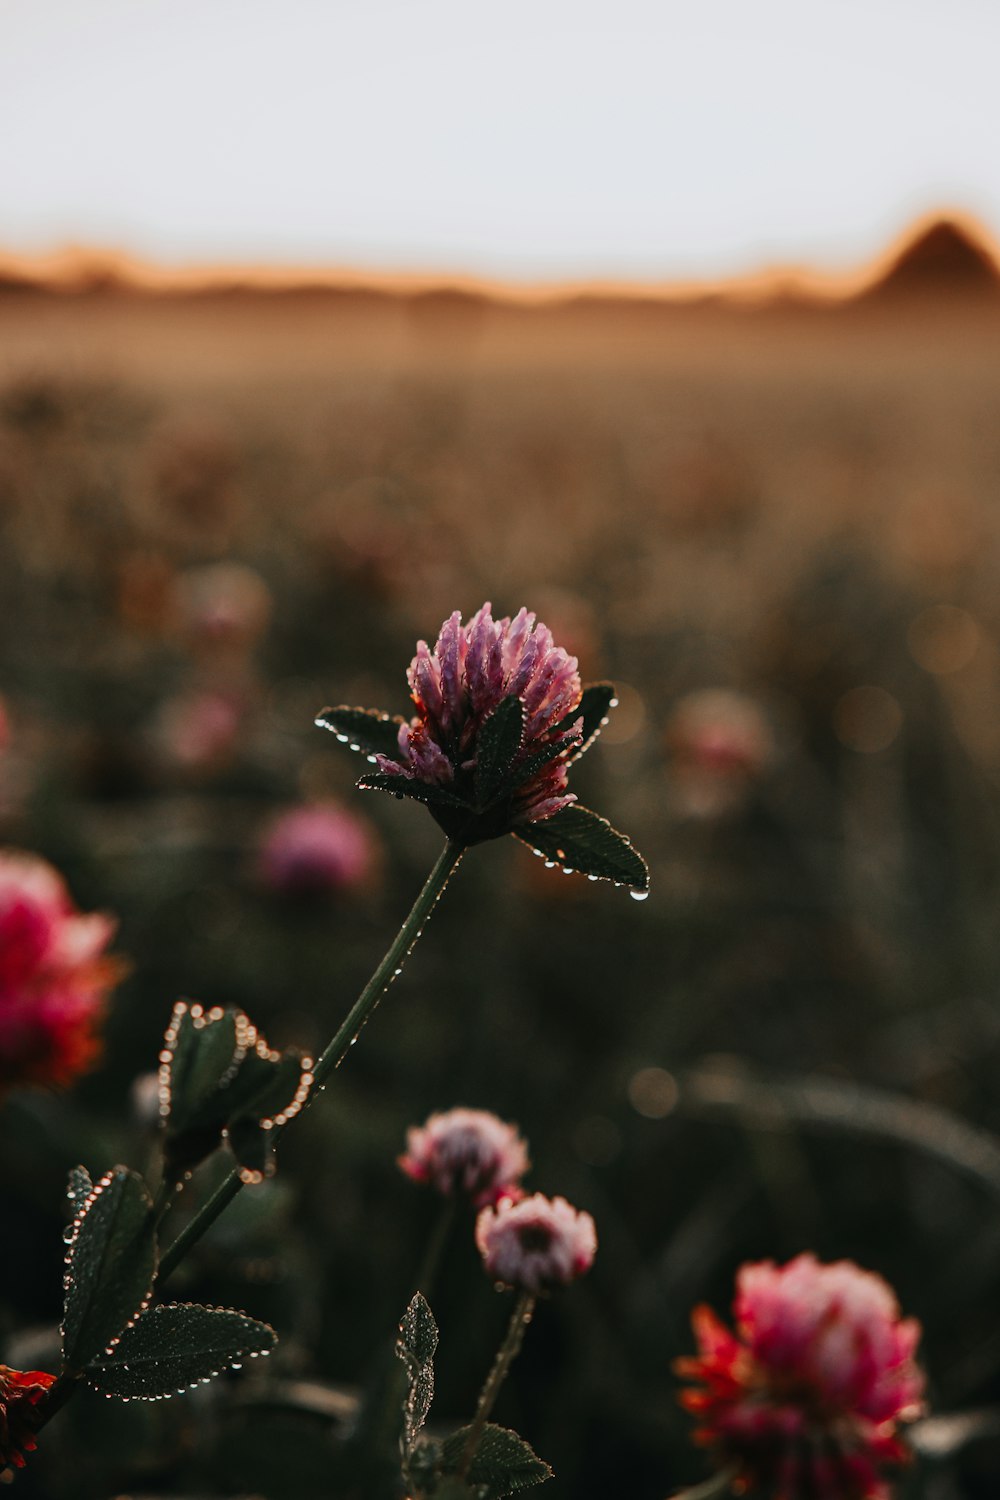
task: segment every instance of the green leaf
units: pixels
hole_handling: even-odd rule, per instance
[[[277,1336],[268,1324],[255,1320],[236,1310],[211,1308],[195,1304],[163,1304],[147,1309],[124,1331],[113,1350],[87,1364],[85,1374],[90,1383],[105,1394],[131,1399],[154,1399],[185,1390],[228,1369],[238,1368],[244,1360],[268,1354],[276,1346]]]
[[[521,825],[515,830],[517,837],[548,859],[580,873],[626,885],[643,894],[648,891],[649,873],[644,861],[627,838],[590,810],[575,804],[562,809],[548,818],[535,823]]]
[[[486,1424],[466,1475],[467,1484],[479,1500],[495,1500],[541,1483],[554,1476],[551,1468],[535,1454],[530,1445],[514,1431],[492,1424]],[[450,1435],[442,1444],[442,1470],[445,1475],[457,1474],[462,1466],[471,1427],[466,1427]]]
[[[71,1203],[75,1204],[75,1212],[81,1208],[93,1190],[92,1180],[87,1170],[81,1164],[70,1170],[67,1191],[67,1195]]]
[[[403,1407],[403,1448],[407,1458],[413,1453],[418,1436],[426,1420],[432,1403],[434,1391],[434,1357],[438,1343],[438,1329],[429,1305],[421,1293],[417,1292],[411,1300],[400,1323],[395,1353],[406,1365],[408,1388]]]
[[[386,791],[399,798],[411,798],[432,806],[439,806],[469,810],[466,803],[442,787],[407,776],[388,773],[373,772],[364,774],[357,782],[359,789]]]
[[[514,694],[503,699],[484,721],[477,736],[476,747],[475,794],[479,807],[488,807],[501,790],[522,742],[524,725],[524,708],[519,698]]]
[[[516,766],[511,778],[511,789],[516,789],[534,776],[549,763],[560,756],[565,756],[568,761],[574,758],[572,746],[556,741],[547,743]]]
[[[108,1348],[149,1299],[156,1270],[157,1254],[152,1204],[141,1177],[120,1165],[105,1175],[90,1192],[73,1222],[66,1261],[63,1327],[63,1357],[68,1370],[80,1370]]]
[[[338,706],[323,709],[315,718],[316,726],[332,731],[342,743],[369,756],[381,754],[393,759],[399,759],[398,731],[404,720],[373,710]]]
[[[216,1101],[219,1090],[234,1077],[242,1049],[238,1046],[237,1027],[238,1011],[217,1009],[206,1012],[201,1005],[180,1001],[175,1007],[165,1039],[160,1072],[161,1094],[167,1102],[168,1135],[174,1136],[209,1127],[216,1123],[218,1112]]]
[[[281,1054],[272,1051],[248,1017],[238,1009],[203,1011],[201,1007],[178,1002],[161,1057],[160,1088],[168,1103],[167,1127],[164,1153],[167,1169],[175,1175],[191,1168],[211,1154],[227,1131],[237,1160],[244,1169],[244,1181],[258,1181],[274,1172],[267,1134],[274,1123],[282,1124],[300,1110],[312,1084],[312,1061],[293,1048]]]
[[[596,739],[608,721],[609,710],[616,705],[615,689],[613,684],[607,682],[587,685],[582,692],[580,704],[555,727],[557,731],[566,731],[578,718],[583,717],[582,742],[570,753],[569,760],[576,760],[586,752]]]

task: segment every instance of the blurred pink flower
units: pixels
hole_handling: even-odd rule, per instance
[[[116,926],[112,919],[102,914],[82,915],[76,910],[59,873],[36,855],[7,850],[0,852],[0,1087],[26,1083],[67,1084],[91,1065],[100,1049],[96,1031],[107,994],[124,972],[121,961],[104,954]]]
[[[775,754],[774,736],[764,712],[751,696],[729,689],[704,689],[687,694],[676,704],[665,733],[674,784],[684,812],[696,816],[715,816],[740,804],[750,783],[768,767]]]
[[[476,1224],[476,1242],[487,1272],[494,1280],[535,1295],[569,1283],[590,1268],[597,1248],[596,1231],[593,1219],[588,1213],[576,1210],[562,1197],[551,1199],[537,1193],[514,1203],[502,1200],[495,1208],[487,1207],[481,1211]]]
[[[164,703],[157,717],[156,732],[159,748],[173,765],[186,771],[211,773],[226,766],[234,757],[245,715],[245,704],[236,694],[218,691],[198,691],[176,695]]]
[[[465,1108],[455,1108],[446,1112],[432,1114],[422,1127],[410,1127],[407,1133],[407,1152],[398,1159],[399,1166],[414,1181],[427,1184],[445,1196],[466,1195],[477,1209],[502,1199],[520,1197],[519,1182],[530,1166],[525,1142],[514,1127],[490,1112]]]
[[[924,1380],[914,1356],[921,1328],[914,1319],[901,1319],[896,1298],[886,1281],[846,1260],[826,1265],[805,1253],[783,1266],[765,1262],[744,1265],[738,1274],[734,1310],[737,1333],[733,1335],[707,1306],[697,1308],[692,1318],[700,1354],[676,1362],[679,1373],[699,1383],[681,1394],[682,1404],[701,1419],[695,1439],[715,1449],[722,1463],[735,1464],[742,1488],[775,1500],[883,1500],[889,1493],[879,1474],[883,1465],[903,1461],[907,1455],[896,1425],[919,1414]]]
[[[278,817],[265,834],[259,850],[258,871],[263,882],[278,893],[301,894],[344,891],[366,884],[378,870],[380,854],[375,832],[367,821],[335,803],[329,802],[294,808]]]
[[[474,773],[477,765],[478,740],[485,721],[508,696],[520,698],[524,712],[523,735],[513,763],[514,771],[551,748],[557,752],[517,786],[494,828],[480,836],[509,831],[512,824],[541,821],[577,799],[567,789],[567,756],[581,745],[583,720],[567,720],[580,703],[582,688],[576,660],[554,644],[550,631],[523,607],[513,619],[494,620],[488,602],[464,626],[457,611],[444,622],[433,651],[421,640],[407,674],[417,715],[398,729],[399,760],[383,755],[376,756],[380,771],[448,789],[475,807]]]
[[[235,562],[222,562],[188,569],[176,581],[178,614],[181,629],[196,649],[209,652],[228,651],[239,653],[249,650],[261,636],[269,623],[272,607],[271,591],[263,578],[248,566]]]

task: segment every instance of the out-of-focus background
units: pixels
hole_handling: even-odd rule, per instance
[[[276,1183],[244,1194],[176,1279],[177,1293],[271,1318],[283,1340],[268,1370],[149,1408],[81,1397],[53,1424],[17,1485],[26,1497],[194,1496],[349,1497],[342,1435],[411,1291],[436,1207],[395,1169],[407,1125],[457,1103],[515,1118],[531,1142],[532,1185],[593,1212],[601,1248],[591,1277],[542,1307],[497,1416],[524,1432],[556,1470],[551,1496],[656,1500],[706,1472],[676,1403],[671,1361],[691,1349],[691,1305],[726,1307],[738,1263],[810,1249],[880,1270],[921,1322],[934,1408],[987,1414],[900,1484],[910,1500],[984,1500],[998,1489],[1000,1375],[1000,965],[997,792],[1000,775],[1000,277],[984,222],[1000,221],[982,156],[995,97],[977,86],[995,18],[971,4],[946,29],[934,6],[818,9],[816,31],[775,3],[758,30],[720,3],[703,22],[638,6],[610,55],[605,22],[561,10],[491,35],[475,19],[382,4],[379,30],[334,6],[329,34],[303,4],[279,30],[269,7],[131,6],[4,8],[0,250],[0,843],[41,853],[64,873],[81,908],[113,912],[130,971],[108,1008],[101,1065],[68,1093],[11,1090],[0,1115],[0,1359],[44,1368],[60,1303],[65,1171],[152,1156],[150,1073],[175,998],[243,1006],[275,1043],[320,1048],[392,935],[439,846],[423,810],[352,790],[362,764],[311,723],[327,702],[406,709],[405,665],[451,610],[532,608],[579,658],[584,680],[613,679],[621,703],[573,785],[642,849],[653,871],[649,901],[546,869],[511,839],[471,852],[416,953],[322,1103],[287,1136]],[[442,1328],[436,1419],[465,1420],[506,1316],[460,1227],[432,1300]],[[781,277],[720,286],[718,278],[803,259],[843,281]]]

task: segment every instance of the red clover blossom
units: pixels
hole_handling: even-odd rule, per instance
[[[591,1268],[597,1246],[595,1223],[590,1214],[574,1209],[563,1197],[549,1199],[539,1192],[518,1202],[501,1201],[495,1208],[487,1207],[481,1211],[476,1224],[476,1240],[486,1271],[496,1281],[535,1296],[568,1284]]]
[[[881,1467],[906,1460],[907,1452],[896,1426],[920,1413],[923,1376],[913,1357],[921,1329],[914,1319],[901,1319],[896,1298],[885,1280],[846,1261],[824,1265],[805,1253],[782,1267],[769,1261],[744,1265],[737,1276],[734,1335],[707,1306],[696,1308],[692,1320],[700,1353],[677,1362],[678,1372],[698,1383],[681,1394],[681,1403],[701,1419],[695,1440],[714,1449],[723,1463],[736,1465],[736,1482],[743,1491],[773,1500],[886,1500],[888,1492],[880,1476]]]
[[[36,1449],[35,1434],[40,1423],[39,1402],[56,1379],[54,1375],[40,1371],[21,1372],[0,1363],[0,1475],[11,1466],[23,1467],[25,1462],[24,1453]]]
[[[567,784],[569,767],[595,740],[615,699],[611,684],[581,685],[576,659],[554,643],[551,632],[523,607],[513,618],[494,619],[488,602],[464,625],[457,611],[443,623],[433,650],[421,640],[407,674],[415,715],[407,721],[374,711],[342,707],[323,709],[316,722],[365,755],[377,769],[362,776],[357,785],[424,802],[451,842],[460,848],[513,832],[551,863],[628,886],[641,896],[648,888],[648,870],[628,840],[603,819],[579,805]]]
[[[96,1031],[107,994],[121,976],[124,965],[104,952],[114,932],[115,922],[104,914],[81,914],[75,907],[59,872],[35,854],[0,850],[0,1087],[30,1083],[64,1086],[92,1065],[99,1049]]]
[[[490,1112],[465,1108],[455,1108],[446,1112],[432,1114],[422,1127],[410,1127],[407,1133],[407,1152],[397,1160],[400,1167],[414,1182],[427,1184],[444,1196],[465,1195],[476,1208],[521,1196],[520,1181],[530,1166],[525,1142],[514,1127]]]

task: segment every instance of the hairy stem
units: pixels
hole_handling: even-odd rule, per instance
[[[484,1429],[504,1380],[521,1347],[526,1330],[533,1316],[536,1300],[534,1294],[522,1290],[516,1304],[503,1342],[480,1394],[475,1414],[469,1430],[458,1474],[463,1481],[467,1476]]]

